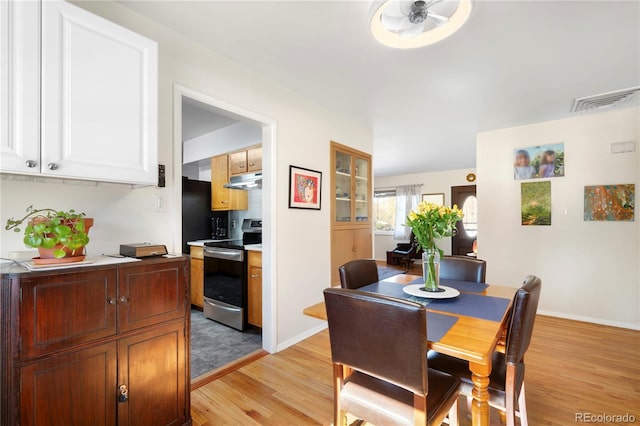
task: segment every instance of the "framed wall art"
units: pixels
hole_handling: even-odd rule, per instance
[[[321,172],[290,165],[289,194],[289,208],[321,210],[321,196],[322,176]]]
[[[422,201],[425,202],[432,203],[438,205],[444,205],[445,199],[444,193],[428,193],[426,194],[422,194]]]
[[[542,181],[540,182],[521,183],[521,223],[525,226],[530,226],[551,225],[551,181]]]
[[[635,184],[619,184],[617,185],[609,185],[585,186],[584,193],[584,221],[634,221],[635,193]]]
[[[514,180],[523,180],[545,178],[560,177],[564,176],[565,168],[565,164],[564,143],[556,143],[532,147],[514,149]]]

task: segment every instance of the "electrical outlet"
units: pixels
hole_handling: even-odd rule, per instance
[[[235,220],[231,220],[230,223],[231,229],[235,229],[236,227],[236,222]]]
[[[166,212],[166,199],[164,195],[156,195],[154,199],[154,211],[157,212]]]

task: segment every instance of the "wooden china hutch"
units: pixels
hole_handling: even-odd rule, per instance
[[[157,258],[115,265],[85,266],[50,271],[26,272],[15,266],[3,266],[0,293],[0,424],[5,425],[179,425],[192,424],[190,415],[188,259],[184,257],[172,258]]]
[[[372,178],[371,155],[331,141],[331,211],[332,221],[331,244],[331,279],[332,285],[339,285],[338,267],[353,259],[372,258]]]

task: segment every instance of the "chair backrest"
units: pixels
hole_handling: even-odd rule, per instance
[[[516,365],[522,362],[525,354],[530,344],[541,291],[541,279],[535,276],[527,276],[522,286],[517,292],[514,299],[509,329],[507,334],[506,351],[506,363]]]
[[[342,364],[385,381],[390,382],[415,393],[426,395],[428,387],[427,374],[427,335],[426,310],[422,305],[412,302],[355,290],[331,288],[324,291],[329,329],[332,358],[333,363]]]
[[[486,281],[486,261],[477,259],[467,256],[445,256],[441,259],[440,268],[440,278],[445,279],[483,283]]]
[[[378,270],[376,261],[373,259],[358,259],[349,262],[339,267],[340,280],[342,288],[353,289],[357,289],[366,285],[379,281]]]

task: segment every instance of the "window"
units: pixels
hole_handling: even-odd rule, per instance
[[[374,190],[373,208],[374,212],[373,212],[375,227],[375,233],[380,234],[392,234],[394,231],[396,216],[396,190]]]

